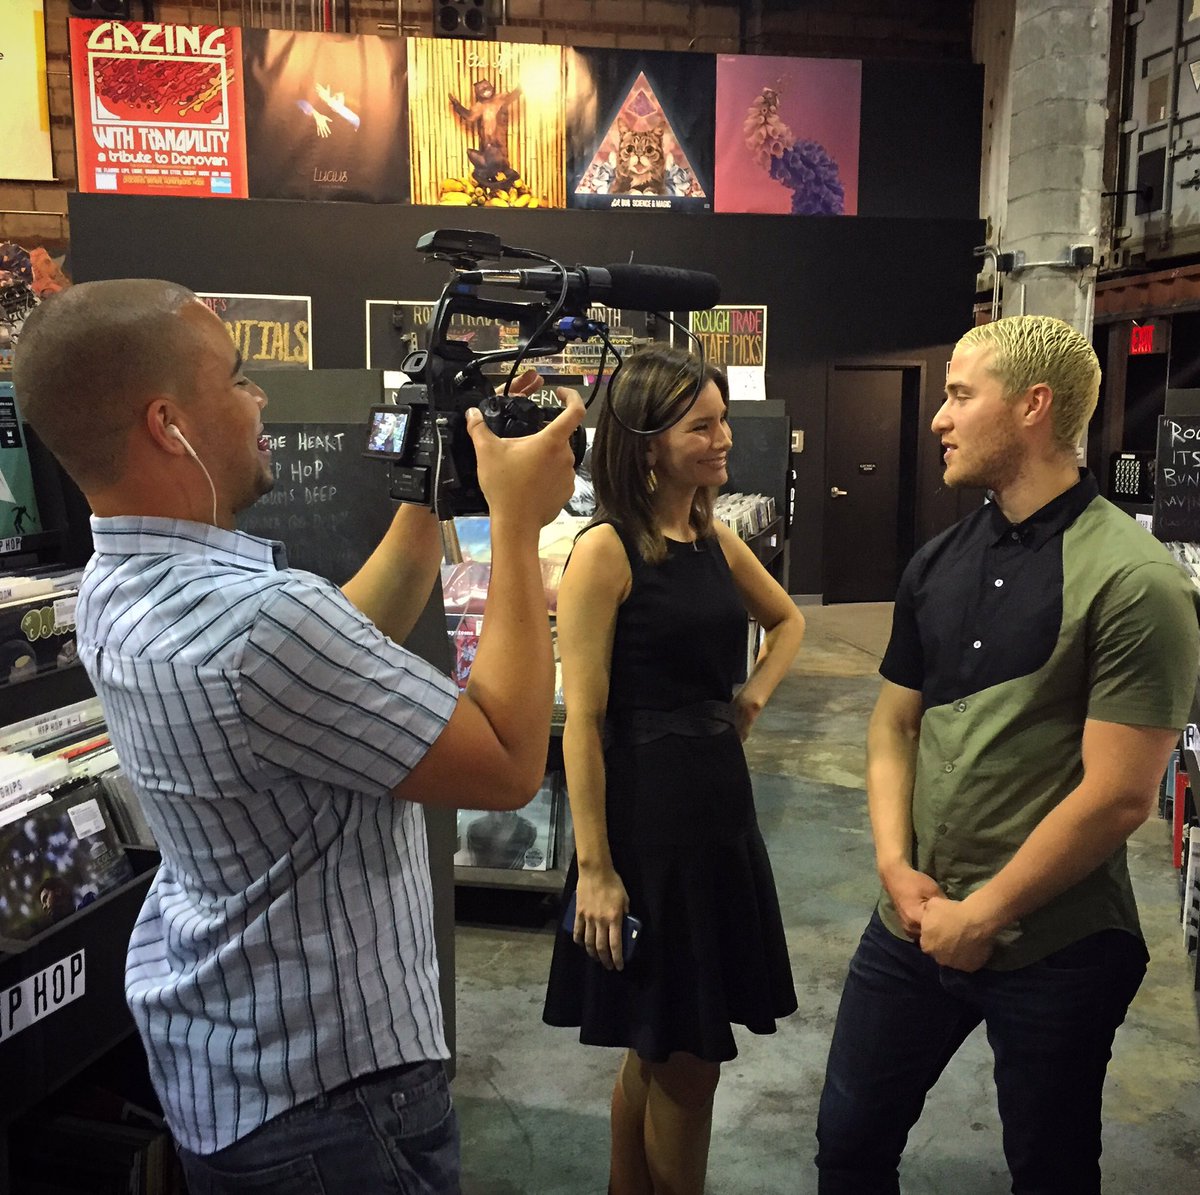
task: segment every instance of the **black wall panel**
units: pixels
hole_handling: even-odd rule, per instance
[[[880,61],[863,63],[861,108],[859,214],[895,217],[952,218],[975,216],[979,212],[982,135],[982,66],[966,63],[932,63],[916,61]]]
[[[798,520],[793,532],[791,591],[821,593],[821,512],[824,502],[824,372],[811,366],[836,358],[905,353],[953,343],[971,323],[976,265],[971,248],[983,239],[978,219],[797,218],[747,215],[685,216],[654,212],[517,211],[274,201],[223,201],[72,195],[72,275],[77,281],[124,276],[165,277],[202,291],[312,295],[313,355],[317,368],[361,368],[365,363],[365,300],[370,299],[428,299],[436,297],[450,272],[443,263],[427,263],[412,249],[418,236],[433,228],[463,226],[494,231],[506,240],[576,263],[600,265],[629,260],[707,270],[721,278],[723,302],[768,304],[767,397],[784,400],[795,427],[805,430],[805,451],[796,458]],[[918,481],[919,492],[939,484],[933,476]]]
[[[859,217],[832,219],[722,214],[689,216],[664,212],[514,211],[308,202],[189,200],[71,195],[72,275],[77,281],[122,276],[165,276],[198,290],[312,295],[313,351],[317,368],[361,368],[365,363],[365,300],[370,299],[433,299],[449,275],[443,263],[424,263],[412,248],[418,236],[436,227],[476,227],[571,263],[600,265],[630,260],[712,271],[720,277],[724,302],[768,304],[767,397],[784,400],[795,427],[805,432],[805,450],[796,459],[798,516],[792,539],[790,589],[798,593],[821,593],[822,514],[824,502],[825,363],[836,359],[902,355],[944,361],[946,350],[971,323],[977,263],[971,250],[984,239],[978,213],[982,70],[968,63],[864,62]],[[918,540],[945,525],[957,507],[942,490],[936,453],[917,453]],[[926,407],[935,402],[943,380],[928,371]]]

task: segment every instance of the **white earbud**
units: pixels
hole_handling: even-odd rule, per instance
[[[171,435],[174,439],[178,440],[192,459],[198,460],[194,451],[187,440],[177,426],[173,425],[168,425],[167,429],[167,434]]]
[[[168,425],[165,432],[179,442],[191,458],[201,469],[209,486],[213,501],[212,514],[212,524],[217,526],[217,506],[216,491],[209,472],[179,428],[174,425]]]

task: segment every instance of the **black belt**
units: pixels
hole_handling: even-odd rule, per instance
[[[670,735],[686,737],[705,737],[719,735],[737,726],[732,703],[713,700],[671,710],[639,708],[625,710],[606,720],[604,743],[606,747],[614,745],[629,746],[642,745]]]

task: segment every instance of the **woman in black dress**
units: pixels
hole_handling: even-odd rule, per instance
[[[612,1096],[610,1190],[615,1195],[702,1192],[719,1064],[736,1056],[731,1023],[765,1034],[797,1006],[770,864],[758,829],[742,742],[800,646],[805,624],[795,605],[736,534],[712,518],[713,494],[727,480],[728,392],[723,375],[677,349],[654,345],[628,357],[601,412],[592,456],[598,515],[577,541],[560,587],[557,619],[567,715],[563,744],[576,847],[564,897],[577,896],[573,938],[563,931],[556,941],[544,1014],[547,1024],[579,1027],[582,1043],[626,1048]],[[766,635],[752,673],[734,695],[746,665],[747,611],[759,621]],[[643,922],[634,957],[624,963],[621,922],[628,912]],[[661,429],[682,413],[683,417],[658,435],[639,435],[628,429]]]

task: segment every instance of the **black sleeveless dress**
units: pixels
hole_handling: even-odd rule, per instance
[[[768,857],[757,825],[749,774],[740,739],[731,725],[718,734],[700,732],[686,733],[639,733],[638,727],[662,725],[662,711],[688,710],[704,702],[728,702],[745,672],[747,617],[718,540],[712,536],[690,543],[668,541],[668,559],[657,565],[645,564],[632,541],[618,530],[630,561],[633,588],[617,612],[607,719],[614,731],[605,749],[607,830],[614,866],[644,927],[633,959],[622,972],[605,970],[560,928],[556,936],[543,1020],[554,1026],[579,1027],[583,1044],[628,1047],[646,1061],[662,1061],[679,1050],[716,1063],[737,1057],[731,1022],[765,1035],[797,1007],[779,906]],[[577,865],[571,860],[563,907],[576,887]]]

